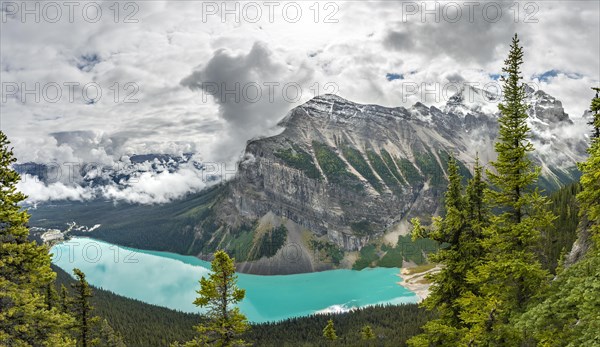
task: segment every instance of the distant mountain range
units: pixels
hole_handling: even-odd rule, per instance
[[[152,224],[178,230],[149,230],[145,233],[124,222],[105,217],[93,236],[125,245],[173,251],[206,257],[215,249],[227,249],[237,258],[239,271],[264,274],[275,274],[316,271],[336,267],[351,267],[359,257],[365,257],[364,247],[373,243],[386,243],[391,250],[408,232],[408,219],[417,216],[424,217],[438,213],[446,183],[448,155],[456,156],[463,175],[469,178],[476,155],[484,165],[495,158],[494,143],[498,128],[498,96],[466,85],[449,99],[442,109],[418,103],[409,108],[357,104],[335,95],[318,96],[290,111],[280,123],[284,129],[279,135],[249,141],[235,178],[209,191],[210,198],[200,198],[199,204],[174,202],[167,207],[152,207],[154,219],[171,218]],[[536,149],[532,159],[542,168],[541,188],[549,192],[580,177],[575,163],[584,160],[587,141],[581,129],[565,112],[560,101],[544,92],[527,88],[532,142]],[[130,157],[138,168],[152,169],[152,165],[172,171],[187,159],[152,155]],[[132,172],[110,171],[106,175],[87,179],[88,184],[103,185],[107,179],[117,183]],[[56,224],[61,217],[50,222],[48,208],[39,207],[33,218],[44,225]],[[139,211],[139,207],[121,204],[115,208],[121,216],[129,208]],[[80,224],[101,223],[95,217],[88,221],[78,220]],[[160,218],[160,209],[169,209],[169,213]],[[20,172],[26,172],[26,166],[16,166]],[[203,193],[186,198],[188,203]],[[387,254],[377,254],[375,258],[382,259]],[[202,170],[202,163],[195,163],[198,169]],[[128,230],[136,230],[127,236]]]
[[[128,181],[137,175],[147,172],[152,172],[159,173],[163,171],[172,172],[178,171],[182,165],[188,164],[198,170],[203,170],[203,164],[192,159],[194,153],[185,153],[181,156],[165,154],[149,154],[133,155],[123,158],[112,165],[108,165],[99,163],[83,163],[77,166],[71,165],[74,163],[61,163],[57,162],[43,163],[28,162],[15,164],[13,168],[22,175],[28,174],[36,177],[44,182],[49,183],[64,181],[68,179],[70,173],[74,178],[70,178],[83,186],[96,187],[102,186],[113,183],[118,185]]]

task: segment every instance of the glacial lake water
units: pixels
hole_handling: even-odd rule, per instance
[[[191,256],[186,256],[164,252],[141,250],[119,246],[89,238],[76,237],[52,247],[53,263],[72,274],[73,268],[79,268],[84,272],[89,283],[126,297],[134,298],[148,303],[188,312],[202,312],[202,309],[193,305],[199,286],[198,280],[210,272],[210,263]],[[246,290],[246,297],[239,305],[241,310],[251,322],[276,321],[292,317],[308,315],[321,312],[343,312],[353,308],[379,304],[397,304],[417,302],[417,297],[414,293],[399,285],[399,268],[373,268],[359,271],[351,270],[333,270],[313,273],[275,276],[266,276],[238,274],[238,285]]]

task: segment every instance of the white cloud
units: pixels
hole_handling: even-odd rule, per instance
[[[206,187],[206,184],[199,172],[188,169],[184,169],[177,172],[172,173],[165,171],[158,173],[147,172],[143,173],[132,182],[127,184],[125,188],[120,188],[113,185],[108,185],[100,188],[101,194],[106,198],[134,203],[148,204],[165,203],[182,197],[189,193],[197,192]]]
[[[479,11],[471,23],[466,16],[458,23],[423,21],[411,15],[406,23],[401,20],[407,2],[397,1],[361,2],[356,1],[334,2],[328,8],[321,1],[317,15],[312,2],[299,2],[303,17],[295,24],[282,17],[283,2],[276,8],[271,22],[265,5],[259,21],[254,24],[242,18],[237,23],[230,14],[223,23],[219,13],[202,20],[205,1],[134,1],[139,8],[134,17],[138,23],[124,23],[123,18],[132,11],[121,7],[118,24],[113,19],[112,1],[102,1],[103,18],[97,23],[86,22],[77,13],[73,24],[64,17],[57,23],[9,18],[2,24],[1,41],[2,80],[31,88],[36,84],[76,82],[74,102],[68,101],[66,87],[62,87],[63,97],[59,102],[35,101],[28,94],[26,102],[10,97],[1,103],[1,127],[14,144],[20,162],[114,162],[124,155],[147,153],[170,153],[197,152],[206,160],[230,162],[237,160],[248,138],[267,133],[289,109],[318,93],[324,93],[326,84],[336,85],[339,95],[354,101],[394,106],[422,101],[439,106],[444,100],[436,102],[414,95],[404,100],[402,87],[408,83],[445,83],[448,77],[483,83],[491,81],[490,74],[499,74],[507,52],[510,37],[518,31],[525,47],[524,77],[529,81],[533,76],[553,69],[581,75],[581,80],[560,75],[542,84],[542,89],[561,100],[570,117],[579,117],[589,105],[590,87],[599,83],[600,71],[598,61],[600,21],[598,15],[600,3],[587,1],[518,2],[521,18],[514,24],[514,1],[502,1],[503,18],[495,23],[485,21]],[[276,102],[239,103],[223,102],[209,98],[204,102],[191,83],[205,80],[224,82],[296,82],[303,87],[302,99],[287,103],[276,90]],[[145,200],[144,191],[162,197],[158,182],[172,183],[168,177],[154,177],[145,184],[129,188],[129,193]],[[83,86],[91,82],[99,83],[103,97],[92,105],[81,96]],[[523,23],[526,4],[534,4],[536,23]],[[404,80],[387,81],[386,73],[403,74]],[[337,22],[325,23],[326,15]],[[186,189],[193,190],[198,188],[188,184]]]
[[[24,175],[21,180],[16,186],[19,191],[28,196],[27,203],[35,203],[56,200],[68,200],[79,201],[88,200],[96,196],[95,192],[91,189],[76,185],[67,185],[61,182],[56,182],[47,184],[30,175]]]
[[[166,203],[181,198],[190,193],[198,192],[215,181],[207,180],[201,171],[188,168],[184,168],[174,172],[165,171],[159,172],[144,172],[118,183],[110,182],[102,186],[81,185],[74,182],[70,183],[56,182],[42,182],[36,177],[26,174],[17,185],[17,189],[27,196],[26,203],[33,204],[49,201],[65,200],[80,201],[101,198],[139,204],[157,204]]]

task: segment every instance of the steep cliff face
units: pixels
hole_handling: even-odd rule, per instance
[[[372,237],[378,235],[405,216],[419,194],[438,195],[440,186],[425,185],[429,176],[437,175],[438,181],[442,181],[444,163],[447,155],[443,150],[449,148],[449,142],[422,120],[411,120],[411,112],[424,112],[419,105],[413,110],[384,108],[379,106],[357,105],[335,96],[326,96],[315,99],[291,112],[280,124],[286,129],[278,136],[253,141],[248,144],[245,157],[239,166],[239,175],[233,184],[232,195],[237,209],[243,215],[257,218],[269,212],[288,218],[319,235],[324,235],[346,250],[358,250]],[[436,206],[431,203],[427,212],[432,213]]]
[[[383,235],[402,220],[410,217],[436,214],[446,182],[447,155],[452,154],[459,160],[462,172],[468,177],[477,154],[484,164],[494,159],[493,143],[497,132],[497,96],[466,86],[450,99],[443,110],[418,103],[409,108],[357,104],[334,95],[319,96],[292,110],[279,124],[285,129],[277,136],[250,141],[228,194],[220,208],[223,212],[216,218],[238,226],[241,220],[251,223],[270,213],[295,223],[300,231],[308,231],[313,236],[333,243],[345,251],[359,250],[370,241]],[[527,90],[532,138],[537,150],[533,158],[542,168],[543,178],[540,183],[545,189],[552,189],[577,178],[575,163],[584,158],[586,145],[581,137],[568,137],[572,123],[559,101],[544,92]],[[231,217],[237,212],[241,218]]]

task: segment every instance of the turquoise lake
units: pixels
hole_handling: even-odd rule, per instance
[[[203,312],[192,304],[197,295],[195,291],[199,289],[199,279],[210,271],[210,263],[191,256],[184,256],[172,253],[141,250],[123,247],[88,238],[77,237],[52,247],[53,263],[72,274],[72,268],[79,268],[85,273],[89,283],[124,296],[137,299],[148,303],[188,312]],[[314,273],[276,276],[266,276],[238,274],[238,285],[246,291],[246,296],[239,306],[241,310],[251,322],[276,321],[292,317],[308,315],[321,312],[342,312],[358,307],[379,304],[396,304],[417,302],[417,295],[400,285],[399,268],[374,268],[359,271],[351,270],[333,270]]]

